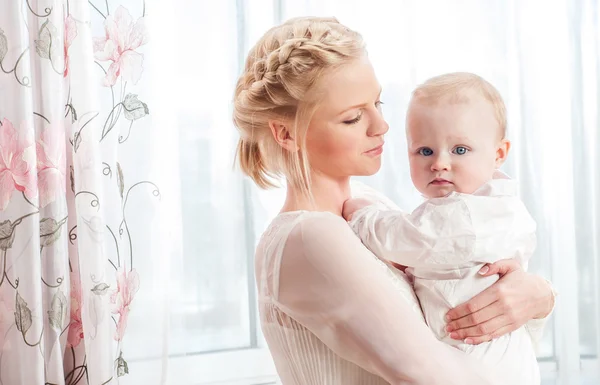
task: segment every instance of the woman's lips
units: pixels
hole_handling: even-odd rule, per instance
[[[373,156],[377,156],[382,154],[383,150],[383,144],[384,146],[383,142],[382,144],[369,150],[365,152],[366,155]]]

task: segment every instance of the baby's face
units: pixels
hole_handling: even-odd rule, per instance
[[[501,151],[503,141],[498,122],[495,117],[493,106],[485,100],[473,99],[463,102],[441,102],[434,105],[421,104],[417,100],[411,103],[407,117],[407,138],[412,182],[416,188],[427,198],[442,197],[454,191],[464,193],[472,193],[493,177],[494,172],[504,160],[499,151]]]

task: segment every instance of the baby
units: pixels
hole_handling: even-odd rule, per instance
[[[497,339],[477,345],[470,345],[450,338],[445,330],[445,315],[450,309],[467,301],[494,283],[499,276],[482,277],[478,272],[483,265],[507,258],[517,258],[525,268],[534,250],[536,225],[517,195],[517,184],[497,169],[506,161],[511,143],[505,138],[506,112],[501,96],[493,86],[477,75],[466,73],[453,73],[432,78],[414,90],[407,114],[406,127],[411,177],[414,185],[427,200],[411,213],[388,209],[368,200],[350,199],[344,205],[344,216],[367,247],[381,258],[408,267],[414,278],[414,286],[427,322],[439,339],[481,359],[497,371],[497,377],[506,385],[536,385],[540,384],[539,371],[531,339],[525,326]]]

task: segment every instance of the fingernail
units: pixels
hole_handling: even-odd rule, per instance
[[[464,343],[469,344],[473,344],[473,340],[470,338],[466,338],[464,341]]]
[[[445,318],[446,321],[451,321],[452,320],[450,316],[448,315],[446,315]]]
[[[487,265],[483,267],[479,270],[479,274],[481,275],[485,275],[489,270],[489,267]]]
[[[459,339],[458,333],[454,332],[452,332],[451,334],[450,332],[450,337],[453,339]]]
[[[447,332],[451,332],[455,329],[451,326],[449,325],[445,327],[445,331]]]

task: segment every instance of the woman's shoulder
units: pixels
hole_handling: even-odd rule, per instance
[[[376,276],[384,280],[389,279],[400,293],[415,310],[420,315],[420,309],[411,285],[405,274],[380,259],[366,248],[343,218],[328,212],[312,212],[307,211],[285,213],[278,215],[271,224],[279,229],[276,236],[265,236],[260,247],[256,258],[258,278],[262,277],[270,281],[270,288],[263,292],[278,293],[279,287],[279,278],[283,270],[292,271],[296,274],[303,271],[313,271],[320,275],[329,275],[338,269],[340,264],[359,266],[365,274]]]
[[[340,234],[352,233],[350,228],[345,220],[341,217],[330,212],[314,211],[292,211],[278,214],[271,222],[261,237],[261,241],[273,241],[275,237],[279,242],[285,243],[291,240],[300,241],[329,238],[333,235]]]
[[[319,259],[324,254],[328,254],[333,244],[337,242],[342,238],[350,242],[360,242],[343,218],[327,212],[303,211],[294,211],[279,214],[275,217],[262,235],[256,249],[255,258],[255,273],[259,282],[269,282],[270,284],[262,288],[261,293],[277,293],[278,282],[281,269],[285,261],[295,266],[294,270],[299,267],[312,265],[313,261]]]
[[[342,246],[353,245],[355,249],[363,247],[361,242],[343,218],[330,212],[314,211],[295,211],[280,213],[275,217],[262,235],[255,254],[257,259],[270,259],[281,260],[284,256],[288,258],[303,256],[308,259],[317,258],[319,254],[328,250],[335,249],[335,245]]]
[[[339,215],[324,211],[304,211],[297,219],[295,228],[301,227],[307,229],[314,229],[312,228],[321,229],[325,228],[338,229],[344,229],[349,228],[347,222]]]
[[[387,261],[381,259],[366,248],[344,219],[331,213],[319,212],[308,212],[301,216],[291,230],[281,254],[281,258],[288,260],[289,266],[293,266],[295,271],[301,271],[303,266],[308,266],[326,275],[337,269],[340,264],[359,266],[363,269],[364,274],[376,276],[384,280],[389,279],[397,290],[417,314],[422,315],[417,299],[409,279],[406,274],[390,265]]]

